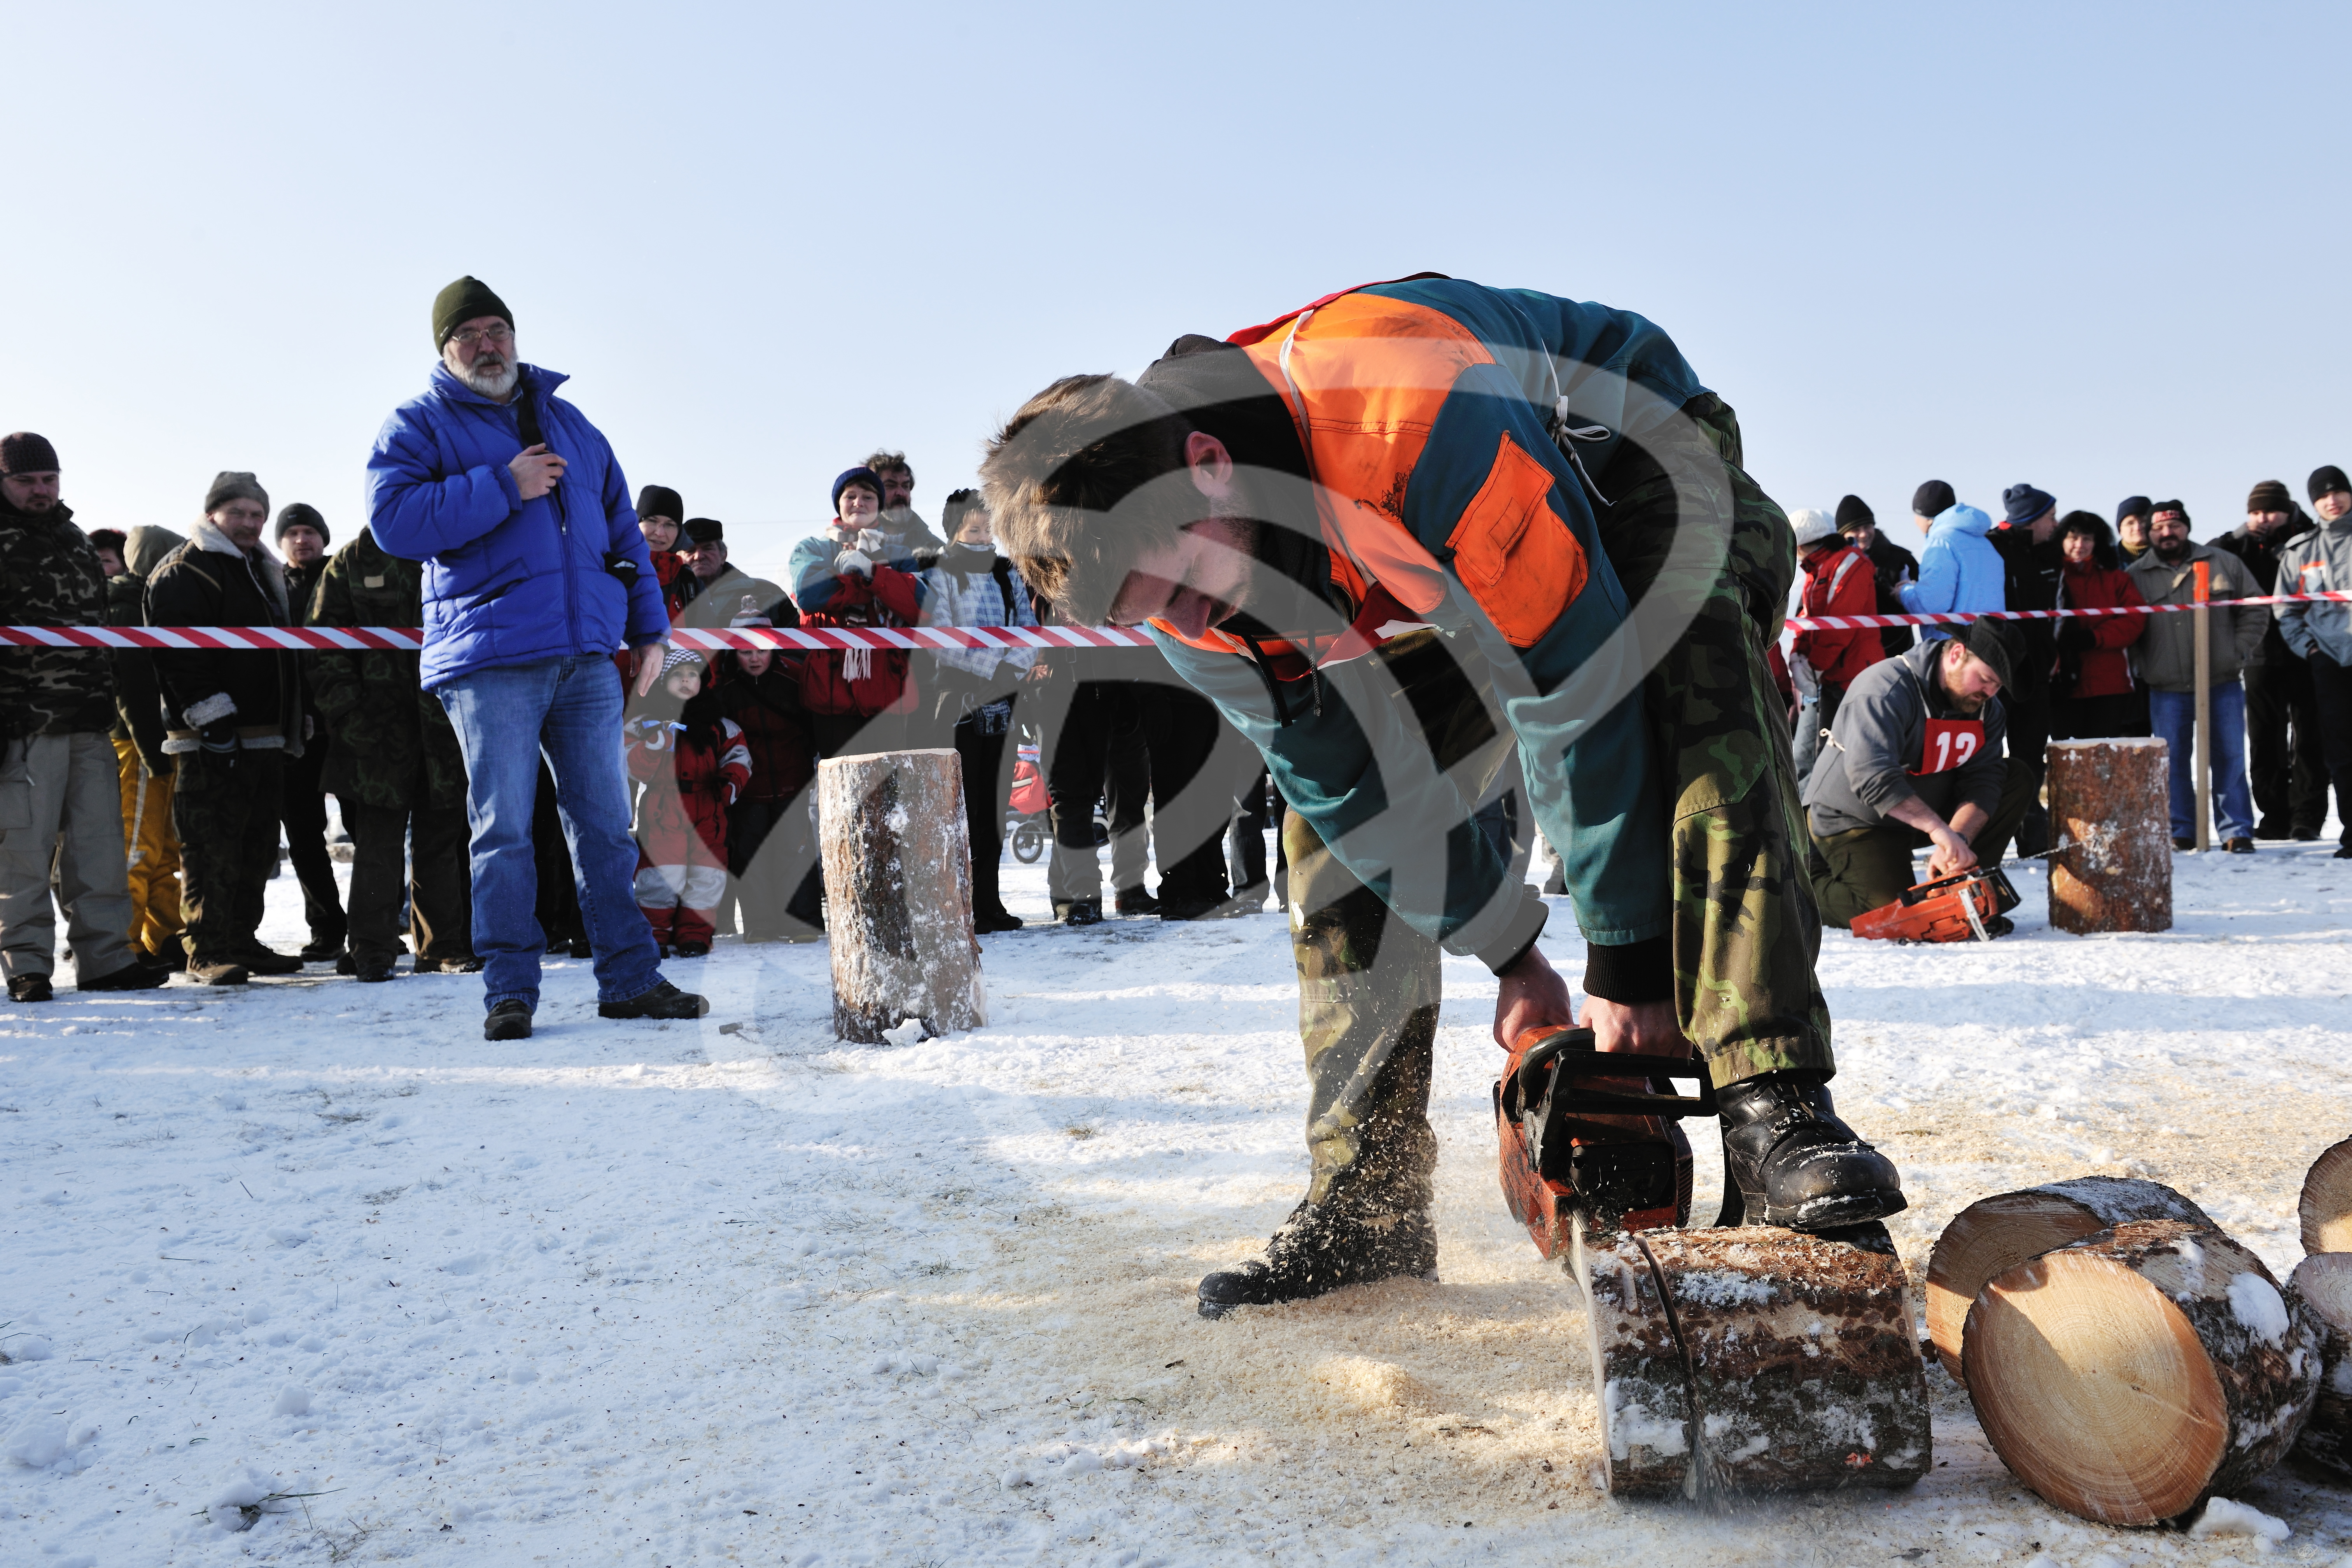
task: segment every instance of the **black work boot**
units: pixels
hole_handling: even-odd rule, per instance
[[[1818,1233],[1883,1218],[1906,1208],[1895,1166],[1837,1117],[1829,1090],[1812,1071],[1794,1070],[1762,1074],[1716,1090],[1723,1134],[1727,1193],[1723,1224],[1762,1224]]]
[[[1271,1304],[1313,1298],[1342,1287],[1402,1276],[1435,1277],[1436,1246],[1433,1226],[1425,1209],[1402,1210],[1369,1216],[1302,1202],[1270,1239],[1265,1257],[1203,1277],[1198,1288],[1199,1311],[1203,1318],[1221,1318],[1240,1306]]]

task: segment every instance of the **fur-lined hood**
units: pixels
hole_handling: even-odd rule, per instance
[[[292,624],[293,618],[289,613],[289,597],[283,570],[276,557],[266,548],[257,544],[250,552],[234,544],[207,516],[199,518],[191,530],[187,543],[195,550],[244,559],[251,563],[274,600],[281,624]]]

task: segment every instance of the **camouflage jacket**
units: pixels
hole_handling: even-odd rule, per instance
[[[373,650],[320,651],[306,656],[310,700],[331,742],[321,778],[322,790],[362,805],[393,809],[448,808],[465,805],[467,774],[453,729],[438,700],[420,690],[418,653]],[[310,625],[339,626],[420,626],[423,621],[421,565],[386,554],[365,528],[327,563],[312,600]]]
[[[45,514],[22,513],[0,500],[0,624],[96,627],[106,625],[105,579],[94,550],[62,502]],[[110,731],[115,722],[112,660],[105,648],[0,647],[0,737]]]

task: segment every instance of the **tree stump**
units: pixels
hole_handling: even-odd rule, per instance
[[[1925,1293],[1927,1331],[1940,1363],[1956,1381],[1963,1381],[1962,1338],[1969,1311],[1986,1282],[2032,1258],[2121,1224],[2144,1219],[2175,1219],[2207,1227],[2212,1223],[2197,1205],[2166,1185],[2135,1179],[2085,1177],[1979,1199],[1953,1218],[1941,1234],[1930,1256]]]
[[[2054,742],[2049,746],[2047,781],[2054,844],[2049,861],[2049,916],[2052,926],[2075,933],[2166,931],[2171,925],[2171,862],[2168,747],[2159,738]]]
[[[930,1036],[965,1029],[985,1023],[984,987],[971,914],[968,836],[958,754],[951,750],[928,749],[826,759],[818,770],[819,814],[836,1037],[872,1044],[911,1017]]]
[[[1637,1241],[1622,1234],[1592,1238],[1580,1227],[1571,1226],[1572,1245],[1564,1261],[1584,1292],[1596,1399],[1600,1407],[1608,1492],[1616,1497],[1687,1496],[1694,1486],[1688,1371],[1648,1255]]]
[[[2284,1293],[2257,1257],[2219,1231],[2176,1220],[2131,1221],[2019,1265],[1987,1284],[1969,1311],[1962,1351],[1969,1394],[1987,1438],[2011,1472],[2047,1501],[2082,1517],[2118,1525],[2148,1525],[2182,1517],[2217,1493],[2233,1493],[2276,1462],[2297,1438],[2319,1389],[2321,1337],[2315,1316],[2295,1293]]]
[[[2352,1138],[2326,1149],[2310,1168],[2303,1186],[2298,1205],[2302,1244],[2307,1254],[2352,1252]]]
[[[2290,1278],[2290,1292],[2300,1296],[2318,1323],[2322,1335],[2322,1381],[2313,1411],[2298,1444],[2299,1454],[2339,1476],[2352,1477],[2352,1251],[2307,1256]]]
[[[1708,1495],[1912,1485],[1932,1464],[1927,1400],[1902,1264],[1894,1257],[1775,1227],[1740,1226],[1690,1231],[1667,1229],[1592,1238],[1579,1231],[1570,1267],[1585,1291],[1611,1493],[1618,1496]]]

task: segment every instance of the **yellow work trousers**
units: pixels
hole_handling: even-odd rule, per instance
[[[129,938],[143,958],[177,947],[184,929],[180,893],[181,853],[172,817],[172,780],[149,774],[133,742],[117,738],[112,742],[118,760],[128,879],[134,910]]]

